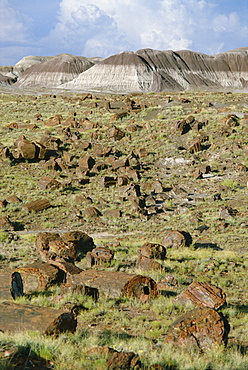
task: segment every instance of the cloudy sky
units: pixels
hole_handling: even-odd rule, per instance
[[[0,65],[13,65],[23,57],[29,55],[49,56],[64,53],[86,56],[99,56],[106,57],[124,50],[135,51],[142,48],[150,48],[162,50],[176,50],[187,49],[202,52],[208,54],[215,54],[240,47],[248,46],[248,0],[30,0],[0,0]]]

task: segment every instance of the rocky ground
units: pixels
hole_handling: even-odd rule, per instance
[[[230,368],[231,361],[225,352],[218,352],[221,360],[206,355],[199,363],[186,355],[187,361],[179,356],[179,351],[172,349],[170,357],[163,357],[166,350],[164,339],[173,321],[186,312],[185,306],[172,300],[194,281],[212,284],[225,292],[227,304],[221,307],[221,313],[230,320],[229,349],[239,355],[239,364],[235,369],[245,369],[247,362],[247,262],[248,240],[247,196],[248,164],[248,94],[213,92],[184,92],[171,94],[161,93],[118,95],[94,94],[21,95],[1,94],[0,158],[1,188],[0,211],[1,244],[0,259],[2,271],[7,267],[13,270],[40,258],[35,243],[37,234],[46,231],[63,233],[72,230],[78,230],[91,236],[98,247],[108,247],[114,251],[114,258],[110,264],[92,268],[149,276],[157,282],[174,278],[176,284],[166,283],[166,293],[147,303],[130,298],[102,300],[93,307],[89,300],[83,301],[90,310],[78,317],[77,340],[94,337],[88,350],[95,344],[138,353],[145,368],[151,368],[153,363],[169,369],[204,369],[211,362],[211,369]],[[166,259],[155,258],[153,264],[136,264],[138,250],[147,242],[162,245],[166,248]],[[48,301],[37,298],[37,294],[20,301],[60,308],[69,297],[55,289]],[[189,235],[181,244],[167,239],[170,231],[178,232],[177,239]],[[89,268],[84,257],[77,265],[84,270]],[[149,348],[153,348],[154,356],[149,355]],[[53,368],[60,368],[53,359]],[[106,355],[111,369],[110,354]],[[76,365],[78,352],[72,361]],[[69,339],[71,346],[75,339]]]

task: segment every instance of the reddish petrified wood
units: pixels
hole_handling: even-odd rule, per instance
[[[49,208],[51,205],[48,199],[38,199],[40,200],[33,201],[28,203],[22,206],[29,211],[28,212],[34,211],[36,212]]]
[[[163,245],[151,243],[145,243],[138,251],[139,254],[145,257],[153,259],[153,258],[156,259],[164,260],[166,257],[166,249]]]
[[[136,268],[143,270],[143,271],[158,270],[158,271],[165,270],[165,269],[161,264],[154,260],[150,258],[146,257],[142,255],[139,255],[136,261]]]
[[[2,266],[4,267],[0,269],[0,301],[7,300],[11,299],[11,294],[10,290],[11,284],[11,280],[12,270],[7,267],[8,266]]]
[[[166,233],[163,239],[163,240],[162,244],[166,247],[180,248],[185,246],[189,246],[192,242],[192,238],[190,234],[187,232],[176,230],[171,230]]]
[[[50,286],[61,283],[65,281],[65,273],[57,267],[51,265],[47,263],[41,261],[37,261],[31,264],[21,267],[16,268],[16,272],[20,273],[23,284],[24,294],[35,292],[33,291],[44,291]]]
[[[77,322],[76,318],[74,314],[70,312],[66,313],[61,310],[54,309],[46,307],[41,307],[32,305],[24,304],[18,304],[14,302],[2,302],[0,305],[0,331],[7,332],[20,332],[29,330],[33,330],[50,335],[57,335],[63,332],[73,332],[76,330]]]
[[[171,328],[168,333],[166,338],[166,342],[170,342],[179,345],[198,347],[199,349],[204,350],[210,347],[215,344],[227,344],[229,330],[230,330],[229,324],[225,318],[215,310],[210,308],[197,308],[187,312],[181,316],[173,323]]]
[[[87,252],[86,256],[87,266],[91,267],[95,265],[99,265],[103,263],[109,263],[114,257],[114,252],[111,250],[107,248],[101,247],[97,247],[99,248],[94,248],[91,252]]]
[[[226,302],[226,296],[222,289],[208,283],[203,283],[195,281],[191,284],[182,292],[174,299],[182,304],[192,303],[193,304],[200,307],[207,307],[217,309],[224,305]]]
[[[47,232],[38,233],[36,239],[35,243],[37,250],[41,253],[42,259],[46,261],[58,257],[75,260],[75,259],[79,260],[81,258],[86,255],[86,253],[94,248],[94,243],[92,238],[86,234],[80,231],[71,231],[62,234]]]
[[[105,271],[93,270],[87,270],[80,273],[81,274],[74,275],[70,277],[70,283],[77,285],[84,285],[99,289],[99,291],[108,296],[113,298],[123,296],[131,297],[135,297],[145,301],[144,297],[145,298],[153,298],[157,296],[157,291],[156,282],[152,278],[140,275],[129,274],[122,272]]]

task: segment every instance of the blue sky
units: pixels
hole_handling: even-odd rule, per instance
[[[0,65],[13,65],[23,57],[29,55],[35,55],[46,56],[67,53],[89,57],[94,56],[106,57],[125,50],[135,51],[142,48],[152,48],[160,50],[176,50],[187,49],[202,52],[208,54],[215,54],[240,47],[248,47],[248,0],[88,0],[0,0]]]

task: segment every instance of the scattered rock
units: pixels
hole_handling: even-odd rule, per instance
[[[14,333],[33,330],[38,331],[44,334],[56,336],[64,332],[75,332],[77,325],[77,321],[73,313],[65,313],[61,310],[46,307],[42,307],[26,304],[18,304],[14,302],[2,302],[0,305],[0,331]]]
[[[29,212],[34,211],[36,212],[44,210],[50,207],[51,205],[48,199],[40,199],[35,201],[34,201],[24,204],[23,207]]]
[[[2,216],[4,217],[0,217],[0,230],[9,231],[14,231],[15,227],[14,226],[10,220],[8,216]]]
[[[166,256],[166,249],[163,245],[151,243],[146,242],[138,251],[138,254],[145,257],[153,259],[156,259],[165,260]]]
[[[168,231],[165,235],[163,239],[162,244],[165,246],[163,247],[169,248],[173,247],[174,248],[179,248],[191,245],[192,243],[192,239],[191,235],[187,232],[175,230],[171,231]]]
[[[87,252],[86,256],[87,266],[90,267],[97,265],[105,264],[111,262],[114,257],[114,252],[107,248],[101,247],[97,247],[99,248],[94,248],[91,252]]]
[[[19,273],[18,277],[19,281],[22,280],[24,294],[28,294],[37,291],[43,291],[53,285],[63,283],[65,280],[65,273],[58,268],[47,263],[39,261],[37,261],[31,264],[21,267],[16,268],[15,272]]]
[[[210,308],[196,308],[179,317],[173,324],[166,337],[166,341],[178,345],[183,345],[187,347],[195,347],[201,350],[205,350],[216,344],[227,344],[229,330],[230,330],[229,324],[225,318],[215,310]]]
[[[186,289],[175,298],[176,301],[184,305],[191,303],[197,306],[202,307],[207,307],[216,309],[216,310],[223,306],[226,302],[226,296],[222,289],[215,286],[211,284],[194,281],[193,283],[189,285]]]

